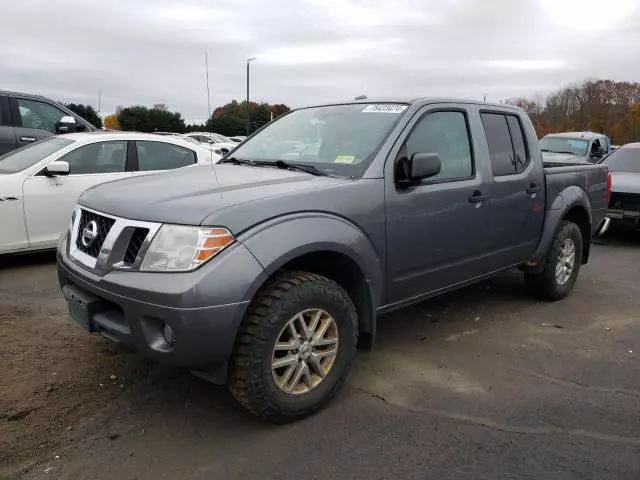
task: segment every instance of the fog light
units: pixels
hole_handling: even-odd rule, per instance
[[[174,336],[174,334],[172,328],[167,324],[165,324],[163,330],[163,334],[165,342],[170,346],[173,346],[175,341]]]

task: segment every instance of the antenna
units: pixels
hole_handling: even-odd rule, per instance
[[[205,62],[206,78],[207,100],[207,114],[208,112],[207,122],[210,122],[211,118],[210,96],[209,81],[208,56],[208,52],[205,52]],[[216,170],[213,163],[213,144],[209,142],[210,160],[210,165],[214,174],[216,180],[216,184],[220,184],[219,183]],[[212,135],[210,135],[209,139],[212,140]],[[206,129],[206,122],[205,127]]]

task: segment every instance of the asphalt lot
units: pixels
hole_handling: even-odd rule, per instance
[[[57,288],[52,254],[12,259],[0,273],[0,356],[0,477],[30,468],[23,478],[98,479],[477,479],[640,479],[640,236],[615,234],[598,241],[571,297],[557,303],[541,303],[527,296],[520,274],[508,273],[488,282],[386,316],[380,321],[378,342],[374,352],[361,354],[343,389],[325,410],[295,425],[275,426],[261,423],[237,406],[224,389],[210,385],[179,370],[156,365],[82,332],[68,321]]]

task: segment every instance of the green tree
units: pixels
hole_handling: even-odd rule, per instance
[[[228,136],[245,135],[247,130],[247,120],[249,120],[249,131],[250,133],[260,128],[271,120],[271,114],[275,118],[280,115],[289,111],[289,107],[283,104],[270,105],[269,103],[241,102],[234,100],[229,103],[215,109],[210,119],[206,122],[205,129]]]
[[[72,103],[68,103],[66,107],[93,125],[98,128],[102,128],[103,122],[100,116],[96,110],[90,105],[78,104]]]
[[[168,110],[166,106],[162,104],[158,104],[151,108],[143,106],[135,106],[124,108],[118,108],[116,111],[118,122],[122,130],[127,131],[136,131],[150,133],[157,131],[184,133],[186,128],[184,120],[179,112],[172,112]]]

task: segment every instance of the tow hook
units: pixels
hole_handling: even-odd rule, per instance
[[[608,229],[612,220],[608,217],[605,217],[601,222],[597,229],[596,230],[596,236],[602,236]]]

